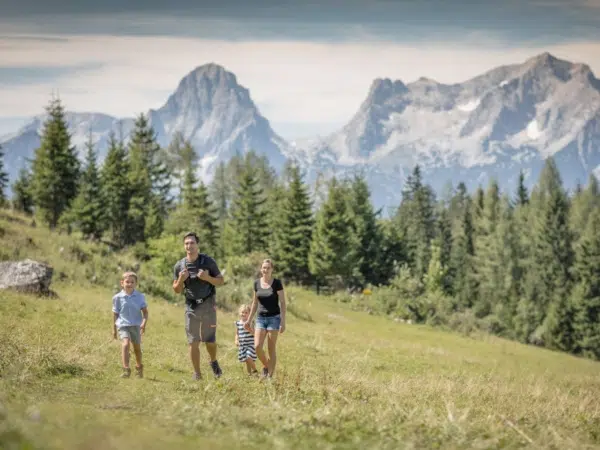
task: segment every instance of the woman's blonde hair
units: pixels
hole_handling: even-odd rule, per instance
[[[267,263],[272,267],[270,268],[274,269],[274,265],[272,260],[267,258],[262,261],[261,266],[261,268],[263,264]]]

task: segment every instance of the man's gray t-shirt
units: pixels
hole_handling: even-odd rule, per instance
[[[177,262],[174,267],[174,280],[177,280],[181,271],[187,267],[190,275],[184,282],[184,287],[183,292],[186,302],[189,306],[195,306],[198,300],[203,300],[215,294],[215,287],[209,282],[196,278],[196,276],[199,270],[207,270],[210,276],[215,277],[222,275],[215,260],[211,257],[201,253],[194,262],[188,262],[185,257]]]

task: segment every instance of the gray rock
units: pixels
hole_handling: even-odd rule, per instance
[[[46,264],[29,259],[21,261],[0,262],[0,289],[13,289],[20,292],[43,294],[50,294],[49,288],[53,274],[53,268]]]

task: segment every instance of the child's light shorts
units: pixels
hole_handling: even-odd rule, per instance
[[[135,344],[141,344],[141,331],[139,326],[125,326],[118,329],[120,340],[127,338],[131,342]]]

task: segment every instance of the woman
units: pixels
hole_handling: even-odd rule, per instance
[[[271,259],[265,259],[261,266],[261,277],[254,281],[254,294],[250,313],[244,325],[247,329],[257,311],[258,311],[256,322],[255,338],[255,345],[256,353],[258,358],[264,366],[262,373],[263,377],[272,377],[276,366],[276,346],[278,334],[285,332],[285,318],[286,310],[285,295],[282,283],[279,279],[272,277],[274,267]],[[263,348],[265,337],[267,337],[269,359],[267,360]]]

